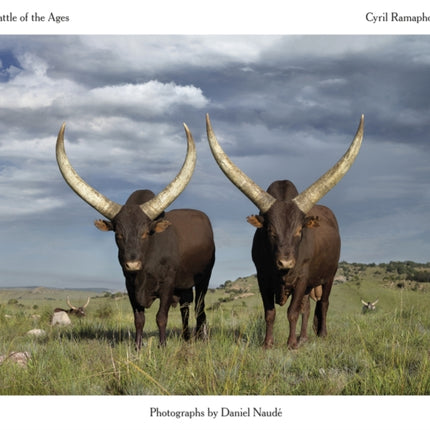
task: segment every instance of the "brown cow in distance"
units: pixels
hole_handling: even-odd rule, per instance
[[[316,304],[313,326],[318,336],[327,336],[326,318],[331,288],[337,268],[340,254],[340,238],[338,224],[333,213],[329,208],[315,204],[341,180],[354,161],[359,151],[363,137],[364,117],[362,116],[356,135],[348,150],[340,160],[320,178],[300,194],[292,182],[285,180],[273,182],[265,192],[239,169],[227,156],[218,143],[207,114],[206,120],[208,140],[216,162],[226,175],[260,210],[260,214],[247,217],[248,222],[256,228],[252,248],[252,257],[257,270],[257,277],[265,311],[266,333],[264,344],[265,348],[273,346],[273,327],[276,313],[275,304],[284,305],[291,294],[292,298],[287,312],[290,328],[287,344],[289,348],[298,348],[296,329],[298,318],[301,312],[303,316],[300,341],[305,341],[307,337],[307,322],[309,315],[309,295],[319,299]]]
[[[373,302],[367,301],[363,301],[365,300],[361,299],[362,305],[363,303],[362,312],[363,314],[369,312],[375,311],[376,309],[376,304],[378,303],[379,299]]]
[[[64,312],[80,317],[86,316],[85,309],[88,305],[90,301],[90,297],[88,297],[87,302],[82,306],[77,307],[72,305],[68,296],[67,298],[67,304],[69,307],[69,309],[65,309],[59,308],[54,309],[54,313],[59,312]]]
[[[199,337],[206,337],[206,320],[204,300],[215,259],[215,249],[211,224],[207,216],[201,211],[190,209],[180,209],[164,212],[186,187],[191,178],[196,162],[196,151],[192,135],[184,123],[188,143],[186,159],[180,171],[173,181],[156,196],[151,190],[139,190],[132,193],[124,205],[113,202],[83,181],[70,164],[64,149],[64,125],[60,128],[56,149],[57,161],[61,172],[68,185],[87,203],[108,219],[95,221],[96,227],[103,231],[113,231],[118,249],[118,257],[126,282],[127,291],[134,315],[136,333],[135,340],[136,349],[140,350],[142,343],[142,333],[145,321],[145,309],[150,307],[155,299],[161,300],[156,318],[161,346],[166,343],[166,328],[169,308],[180,302],[183,330],[182,334],[184,339],[189,339],[189,305],[193,300],[193,286],[195,286],[195,310],[197,322],[196,331]]]
[[[90,297],[88,297],[86,304],[82,306],[77,307],[72,305],[68,296],[67,298],[67,304],[69,307],[69,309],[55,308],[53,314],[51,318],[51,325],[55,325],[66,326],[72,323],[69,315],[73,315],[78,317],[82,317],[86,316],[85,309],[88,305],[90,301]]]

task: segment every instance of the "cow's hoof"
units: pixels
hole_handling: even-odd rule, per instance
[[[205,324],[197,330],[196,334],[196,338],[202,341],[207,341],[209,338],[207,325]]]
[[[298,344],[297,342],[290,342],[292,343],[287,343],[287,348],[290,350],[297,350],[299,345]]]
[[[299,337],[298,344],[298,345],[302,345],[308,341],[308,337],[306,336],[304,337]]]

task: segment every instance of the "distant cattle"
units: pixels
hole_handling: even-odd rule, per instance
[[[166,328],[169,308],[179,303],[183,328],[182,335],[184,339],[189,339],[189,306],[193,301],[193,286],[195,286],[195,311],[197,322],[196,331],[199,337],[206,337],[206,320],[204,300],[215,259],[215,248],[210,220],[203,212],[192,209],[178,209],[165,212],[167,208],[182,192],[190,180],[194,170],[196,159],[196,149],[191,133],[184,123],[188,146],[186,158],[180,171],[171,183],[156,195],[151,190],[138,190],[132,193],[123,206],[109,199],[97,191],[80,178],[71,165],[64,150],[64,124],[59,133],[56,147],[57,161],[61,172],[68,185],[86,202],[107,219],[95,221],[96,227],[103,231],[113,231],[118,249],[118,257],[126,282],[126,287],[134,315],[136,332],[135,343],[137,349],[141,349],[143,328],[145,321],[145,310],[158,298],[160,302],[156,319],[159,330],[160,345],[166,344]]]
[[[276,313],[275,304],[284,305],[291,294],[292,298],[287,312],[290,328],[287,344],[289,348],[296,348],[298,344],[296,326],[300,313],[303,317],[300,340],[304,341],[307,337],[306,329],[309,312],[309,295],[317,301],[315,311],[313,326],[318,336],[327,336],[326,317],[329,301],[329,296],[338,264],[340,252],[340,238],[338,224],[333,212],[327,207],[315,204],[336,185],[350,168],[359,151],[363,136],[364,117],[362,117],[356,134],[348,150],[337,163],[309,187],[299,194],[293,183],[287,180],[274,181],[265,192],[231,161],[218,143],[207,114],[206,120],[208,141],[217,164],[234,185],[246,195],[260,210],[259,214],[247,217],[248,222],[256,228],[252,248],[252,257],[257,270],[257,277],[265,311],[266,331],[264,345],[267,349],[273,345],[273,329]],[[270,166],[266,166],[265,170],[270,171]]]
[[[67,309],[57,308],[53,311],[56,312],[60,312],[62,311],[67,313],[73,315],[80,317],[84,317],[86,314],[85,315],[85,310],[88,305],[90,301],[90,297],[88,297],[87,302],[82,306],[77,307],[72,305],[68,296],[66,302],[69,307],[68,311]]]
[[[362,305],[363,303],[362,312],[363,313],[371,312],[376,310],[376,304],[378,303],[379,299],[373,302],[367,302],[362,299],[361,300]]]
[[[41,329],[32,329],[27,332],[27,335],[35,336],[36,337],[40,337],[46,335],[46,334],[45,330]]]
[[[56,309],[53,314],[51,320],[51,325],[53,326],[57,325],[64,326],[71,325],[71,320],[67,312],[62,310],[58,310]]]
[[[8,354],[0,355],[0,364],[4,363],[7,360],[11,362],[15,363],[21,367],[26,367],[31,357],[31,356],[30,352],[26,351],[13,351]]]
[[[77,307],[72,305],[70,301],[69,297],[67,297],[67,303],[70,308],[69,309],[55,308],[51,321],[51,325],[62,325],[62,326],[71,324],[71,320],[69,315],[74,315],[78,317],[84,317],[86,314],[85,309],[88,305],[90,301],[90,297],[88,297],[86,304],[82,306]]]

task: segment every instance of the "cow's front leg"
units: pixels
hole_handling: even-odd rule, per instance
[[[262,296],[265,315],[266,331],[263,347],[266,349],[272,348],[274,343],[273,332],[274,325],[276,314],[274,299],[274,294],[265,292],[262,292]]]
[[[307,331],[308,322],[310,314],[310,302],[309,295],[305,295],[302,300],[302,306],[301,310],[302,314],[302,322],[300,334],[299,343],[301,344],[307,341],[308,340]]]
[[[305,286],[303,282],[299,281],[295,288],[293,293],[291,302],[287,312],[289,323],[290,328],[288,342],[287,340],[287,345],[289,349],[296,349],[298,346],[296,330],[297,322],[300,314],[302,310],[303,299]]]
[[[266,274],[261,268],[257,268],[257,275],[260,293],[262,298],[264,309],[264,315],[266,327],[266,332],[264,341],[263,346],[265,349],[269,349],[273,347],[274,342],[273,333],[274,324],[276,315],[275,302],[275,292],[277,285],[274,285],[272,279],[266,275]]]
[[[145,309],[142,307],[138,307],[134,309],[135,331],[135,347],[138,352],[141,348],[142,344],[142,339],[143,329],[145,322],[145,312],[144,314]]]
[[[159,331],[159,338],[160,346],[166,346],[166,329],[168,317],[168,313],[171,303],[171,299],[166,297],[160,297],[160,306],[156,316],[156,320]]]
[[[276,315],[276,310],[274,306],[272,307],[274,308],[267,308],[265,309],[265,313],[266,333],[264,343],[264,348],[267,349],[272,348],[274,343],[273,335],[273,331],[274,323]]]

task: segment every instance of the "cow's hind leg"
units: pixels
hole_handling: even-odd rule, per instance
[[[211,271],[209,273],[196,279],[195,288],[196,288],[195,303],[196,329],[196,337],[206,341],[208,337],[208,332],[207,327],[205,309],[205,296],[207,292],[208,288]]]
[[[207,284],[206,286],[196,285],[195,307],[196,323],[196,337],[205,340],[208,338],[208,334],[207,327],[205,309],[205,296],[208,288]]]
[[[189,320],[189,306],[191,302],[192,304],[193,298],[193,293],[192,289],[191,289],[181,292],[180,299],[180,308],[182,320],[182,335],[183,339],[187,341],[190,339]]]
[[[194,279],[196,292],[195,299],[196,330],[196,337],[204,340],[208,340],[208,332],[206,320],[205,307],[205,296],[207,292],[212,271],[215,260],[215,252],[214,250],[210,261],[203,272],[195,276]]]
[[[313,328],[316,334],[320,337],[325,337],[327,334],[326,321],[327,313],[329,305],[329,297],[333,282],[332,278],[330,281],[322,285],[323,292],[321,300],[317,301],[314,315]]]

